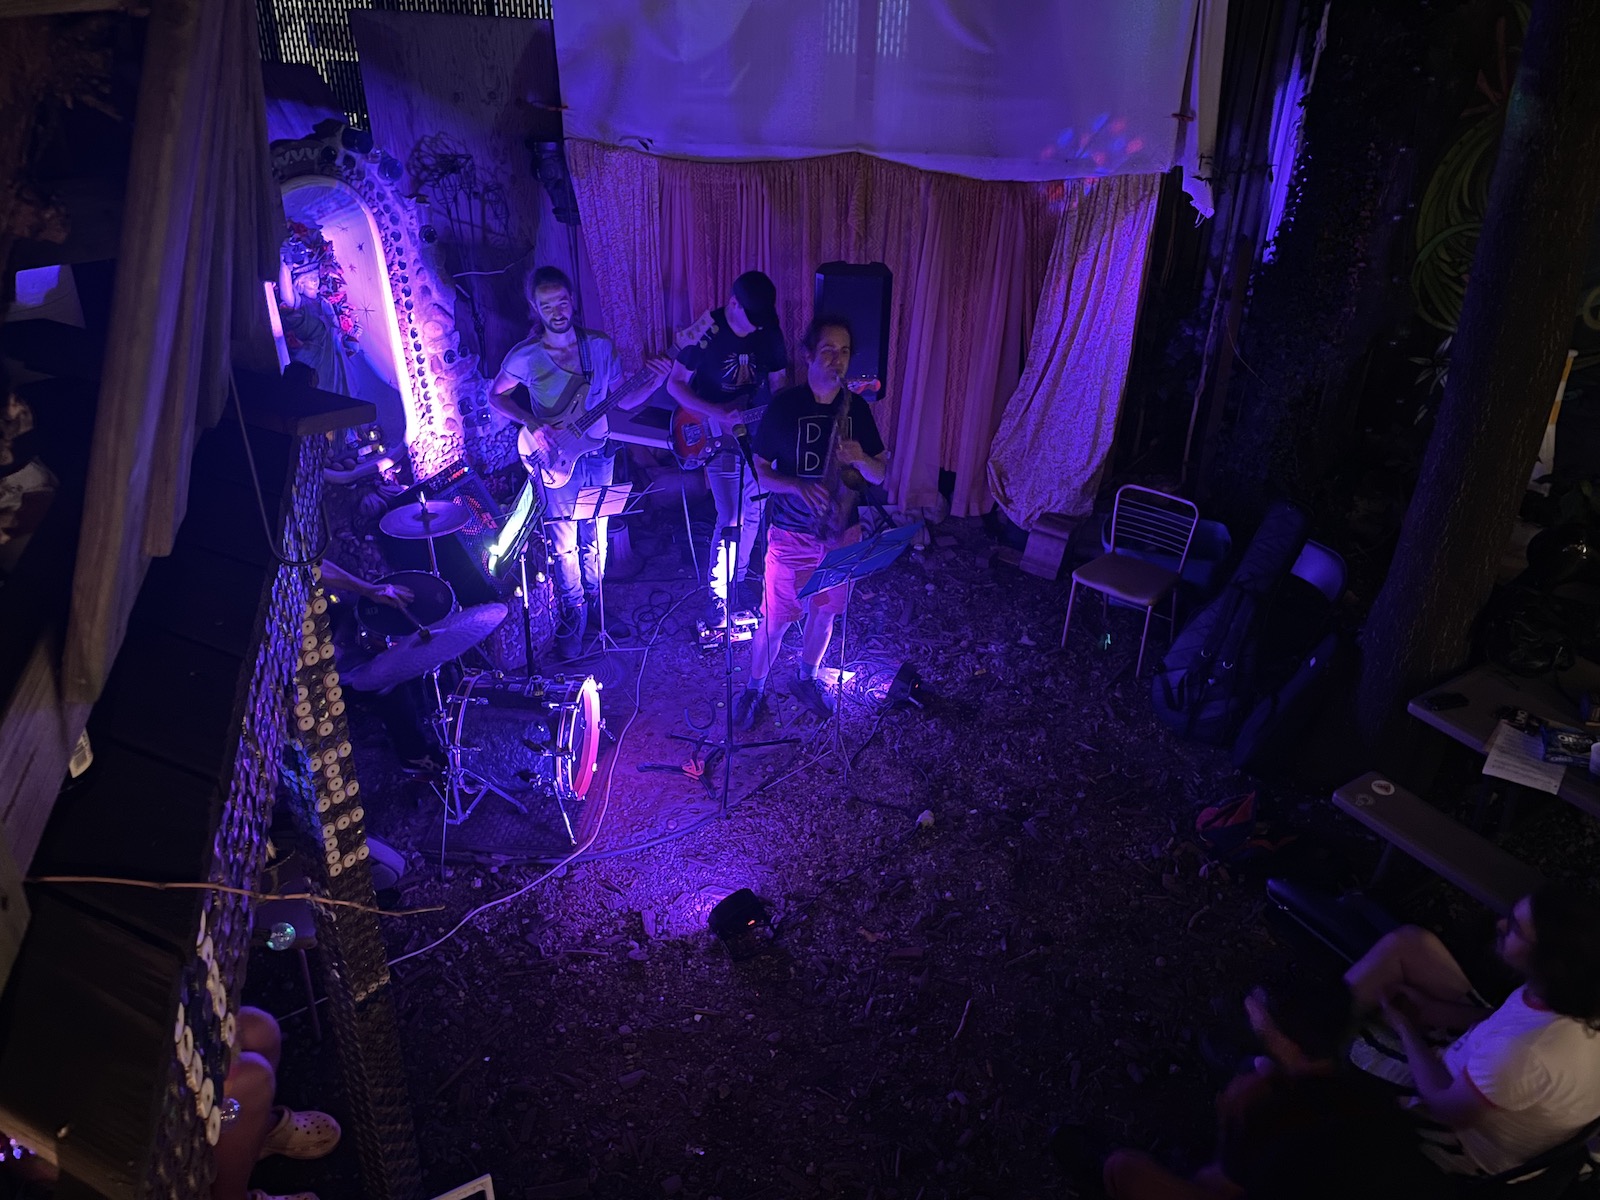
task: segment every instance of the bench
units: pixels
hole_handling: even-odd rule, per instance
[[[1505,913],[1543,881],[1539,872],[1377,772],[1369,772],[1334,791],[1334,805],[1391,843],[1384,856],[1396,847],[1496,912]]]

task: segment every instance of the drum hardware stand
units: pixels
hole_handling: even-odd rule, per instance
[[[493,793],[506,801],[524,815],[528,813],[526,806],[502,788],[462,765],[458,728],[452,736],[448,711],[438,682],[438,667],[428,674],[436,705],[432,720],[436,728],[446,761],[442,789],[439,783],[430,781],[430,786],[443,804],[444,814],[441,824],[440,873],[444,877],[449,827],[461,824],[469,818],[486,795]],[[570,822],[563,805],[561,811],[570,836]],[[470,799],[463,805],[463,794],[470,794]],[[463,704],[474,702],[469,693]]]

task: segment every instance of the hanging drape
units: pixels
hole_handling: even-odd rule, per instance
[[[234,359],[261,365],[273,363],[262,282],[274,277],[283,221],[281,201],[270,171],[254,7],[243,0],[152,0],[134,131],[113,305],[90,460],[85,509],[64,658],[67,699],[92,703],[104,685],[150,557],[169,553],[184,513],[192,448],[199,430],[216,423],[226,399],[228,371]]]
[[[1159,196],[1160,176],[1148,175],[1096,181],[1086,187],[1059,227],[1022,378],[1009,402],[988,458],[989,485],[1003,510],[1017,524],[1028,528],[1047,511],[1079,516],[1089,513],[1111,448],[1131,353],[1153,222]]]
[[[990,506],[984,460],[1004,402],[1014,389],[1062,204],[1063,185],[981,181],[917,170],[854,153],[783,162],[713,163],[657,158],[635,151],[572,140],[569,152],[587,248],[601,289],[599,313],[628,361],[663,345],[665,328],[686,326],[700,312],[724,303],[732,280],[747,268],[763,269],[778,283],[780,320],[798,365],[798,339],[811,313],[815,269],[826,261],[884,262],[894,274],[888,380],[874,415],[892,450],[890,493],[908,509],[936,505],[941,468],[956,476],[955,515],[981,514]]]
[[[710,160],[786,160],[853,150],[918,168],[992,180],[1052,180],[1185,169],[1185,185],[1201,214],[1210,215],[1209,178],[1227,13],[1224,0],[777,0],[584,0],[553,5],[555,41],[568,136],[680,158]]]

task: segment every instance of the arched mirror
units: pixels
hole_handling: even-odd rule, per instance
[[[310,368],[318,388],[373,403],[385,444],[394,449],[410,444],[416,436],[415,401],[390,297],[391,289],[383,256],[376,250],[382,239],[370,212],[347,183],[323,176],[300,176],[283,184],[283,202],[290,229],[281,256],[276,308],[289,359]]]
[[[375,403],[385,438],[407,445],[416,479],[428,480],[460,462],[497,463],[506,459],[508,448],[496,443],[515,436],[490,424],[487,385],[474,355],[462,352],[454,318],[455,288],[442,264],[425,199],[402,194],[403,169],[397,160],[373,147],[370,135],[329,120],[304,139],[272,143],[273,165],[288,219],[280,279],[272,291],[287,293],[278,314],[289,356],[316,371],[318,386]]]

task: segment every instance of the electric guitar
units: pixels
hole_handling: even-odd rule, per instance
[[[699,468],[724,451],[735,447],[734,427],[716,418],[706,418],[690,413],[681,406],[674,409],[670,426],[670,449],[682,469],[691,470]],[[752,433],[769,404],[740,407],[742,422]],[[767,385],[763,382],[762,389],[762,395]]]
[[[601,449],[605,439],[592,436],[590,430],[612,408],[655,382],[655,374],[647,367],[635,373],[592,409],[585,406],[591,386],[579,375],[563,394],[558,411],[539,412],[535,422],[524,425],[518,437],[518,453],[530,472],[537,470],[546,487],[559,488],[569,482],[582,455]],[[689,327],[678,332],[673,347],[674,354],[690,345],[707,342],[718,330],[708,310]],[[549,449],[542,447],[534,434],[537,428],[546,429],[550,439]]]

